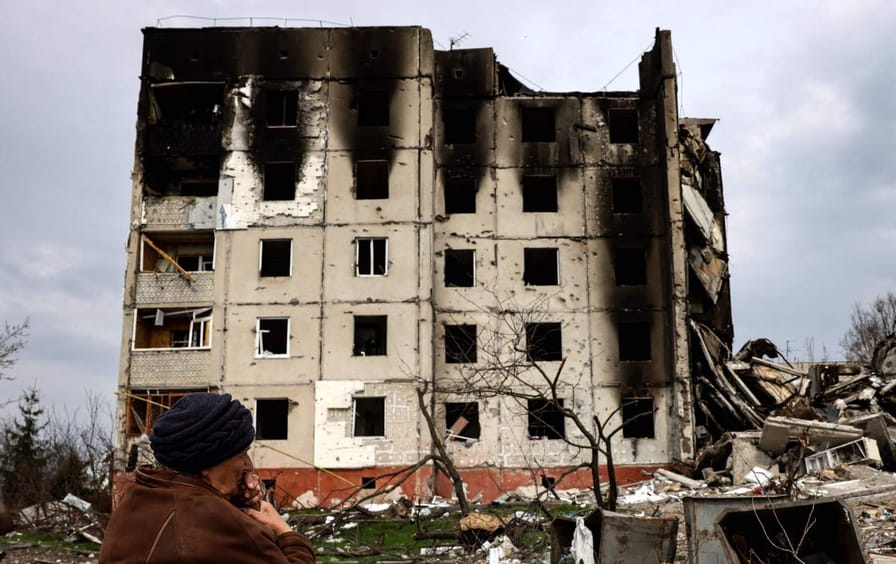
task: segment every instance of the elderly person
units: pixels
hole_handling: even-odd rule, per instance
[[[228,394],[194,393],[183,397],[155,423],[150,439],[153,451],[162,468],[141,467],[136,474],[136,482],[128,487],[119,505],[111,515],[100,554],[100,563],[226,562],[243,563],[314,563],[315,557],[307,538],[292,530],[269,503],[261,500],[261,487],[247,452],[254,437],[251,412]]]

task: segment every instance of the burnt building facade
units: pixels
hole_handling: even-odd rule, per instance
[[[532,482],[533,467],[557,475],[590,456],[574,446],[577,430],[537,401],[520,402],[511,395],[479,393],[462,385],[469,371],[501,364],[502,350],[519,352],[548,371],[559,371],[565,405],[624,427],[613,441],[617,464],[623,472],[692,456],[702,421],[695,407],[689,322],[703,323],[730,345],[731,331],[723,204],[718,156],[704,144],[714,120],[680,118],[669,32],[657,31],[655,47],[642,57],[638,92],[556,93],[530,91],[497,62],[492,49],[434,50],[428,29],[404,28],[255,28],[145,29],[119,380],[119,445],[123,456],[161,413],[185,392],[210,390],[231,393],[253,411],[257,432],[254,462],[288,496],[311,492],[324,501],[353,486],[372,485],[378,475],[417,463],[433,449],[425,409],[465,479],[469,494],[488,497]],[[401,486],[409,494],[446,493],[427,465]],[[563,484],[586,485],[590,478],[573,474]]]

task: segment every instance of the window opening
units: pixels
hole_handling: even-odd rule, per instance
[[[127,398],[127,409],[125,426],[127,436],[137,436],[150,432],[155,421],[182,397],[190,393],[208,391],[204,389],[195,389],[193,390],[179,390],[175,392],[167,392],[159,390],[129,390]]]
[[[356,276],[386,276],[388,273],[388,238],[359,238],[355,240],[356,255],[355,259],[356,271]]]
[[[623,109],[609,110],[609,117],[610,143],[623,144],[639,144],[638,114],[637,110]]]
[[[458,109],[443,109],[442,114],[444,129],[444,142],[447,144],[470,144],[476,142],[476,112],[471,108],[462,108]]]
[[[283,357],[289,355],[289,318],[257,318],[256,343],[256,357]]]
[[[268,127],[288,127],[297,125],[298,92],[294,90],[287,90],[283,91],[267,91],[267,123]],[[281,51],[281,59],[285,59],[284,52],[285,51]]]
[[[370,489],[375,490],[377,489],[376,482],[376,477],[361,477],[361,489]]]
[[[554,142],[556,134],[555,125],[554,108],[529,107],[521,109],[522,123],[522,142]]]
[[[650,326],[650,322],[620,322],[617,327],[619,346],[619,361],[647,361],[651,360]]]
[[[642,248],[615,248],[614,263],[616,286],[630,286],[647,285],[647,280],[646,251]]]
[[[529,323],[525,324],[527,360],[532,361],[557,361],[562,360],[562,349],[561,324],[557,322],[543,322],[539,323]]]
[[[264,175],[263,198],[266,201],[283,201],[295,199],[295,163],[291,162],[280,162],[276,163],[265,163],[264,168]]]
[[[287,277],[291,275],[291,253],[292,241],[288,239],[286,240],[260,240],[260,261],[259,268],[260,276],[265,277]]]
[[[446,249],[444,252],[445,261],[444,266],[444,282],[446,287],[473,287],[475,284],[475,250],[469,249]]]
[[[177,255],[176,262],[180,267],[189,272],[205,272],[213,270],[213,257],[210,255]]]
[[[445,407],[446,425],[448,438],[452,440],[463,441],[471,439],[479,439],[481,434],[481,430],[479,418],[479,407],[478,402],[446,402]]]
[[[180,195],[194,197],[212,197],[217,196],[218,188],[218,181],[215,179],[189,179],[180,181]]]
[[[655,438],[654,405],[654,399],[651,397],[628,397],[622,399],[622,411],[623,426],[622,430],[624,438]]]
[[[565,418],[562,413],[563,401],[562,399],[557,400],[557,405],[550,401],[543,399],[527,399],[528,427],[528,433],[530,438],[561,439],[565,438]]]
[[[446,363],[473,363],[477,362],[477,325],[445,325],[445,359]]]
[[[385,397],[356,397],[352,399],[354,404],[353,415],[354,422],[353,429],[355,437],[380,437],[385,436]]]
[[[523,212],[558,212],[558,207],[557,180],[555,175],[523,175],[522,180],[523,202]]]
[[[387,160],[366,160],[356,162],[356,199],[387,199],[389,196],[389,172]]]
[[[637,178],[614,178],[611,180],[612,196],[612,208],[613,212],[618,214],[625,213],[642,213],[642,198],[641,181]]]
[[[376,315],[372,316],[354,316],[354,345],[353,356],[381,356],[386,355],[387,323],[387,316],[381,315]]]
[[[446,176],[444,183],[444,189],[445,211],[448,214],[476,213],[476,179],[471,176]]]
[[[554,248],[524,248],[524,268],[523,279],[525,285],[541,286],[546,285],[550,286],[554,285],[558,285],[558,249]]]
[[[288,422],[289,400],[285,398],[280,399],[256,399],[256,439],[271,440],[286,440],[288,437]]]
[[[135,326],[134,349],[184,348],[195,349],[205,349],[211,346],[211,308],[206,308],[191,310],[153,309],[138,310]]]
[[[358,94],[359,98],[358,103],[358,125],[362,127],[382,127],[389,126],[390,122],[390,102],[388,93],[379,91],[363,91]]]

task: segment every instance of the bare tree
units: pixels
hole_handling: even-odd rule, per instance
[[[877,297],[868,307],[856,302],[850,320],[850,327],[841,339],[840,343],[847,360],[869,364],[876,345],[886,337],[896,332],[896,293],[891,291]]]
[[[7,379],[12,379],[7,375],[7,371],[13,366],[17,359],[16,355],[25,345],[28,334],[29,320],[28,319],[18,324],[10,324],[5,321],[4,329],[0,334],[0,380]]]

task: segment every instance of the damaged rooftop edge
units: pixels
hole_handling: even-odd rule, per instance
[[[603,93],[532,92],[497,61],[491,48],[435,51],[429,30],[421,27],[321,28],[263,28],[144,29],[119,380],[118,440],[121,471],[151,457],[141,439],[164,410],[185,393],[204,389],[231,393],[253,411],[259,444],[251,454],[264,477],[274,479],[284,503],[309,495],[325,505],[336,502],[334,491],[416,463],[434,449],[416,392],[426,382],[423,400],[471,495],[488,501],[531,481],[534,465],[565,489],[590,485],[588,471],[568,472],[589,457],[568,445],[583,438],[558,408],[569,405],[585,419],[612,414],[617,473],[623,481],[640,479],[640,470],[694,457],[699,431],[710,425],[693,375],[733,339],[724,206],[719,155],[705,144],[714,119],[680,119],[670,32],[657,30],[655,46],[641,59],[639,91]],[[498,365],[516,355],[553,373],[562,367],[559,403],[511,400],[511,395],[477,393],[465,375]],[[434,466],[425,466],[399,486],[408,497],[450,496],[451,485]],[[517,327],[516,348],[501,334],[506,326]],[[695,340],[693,322],[713,336]]]

